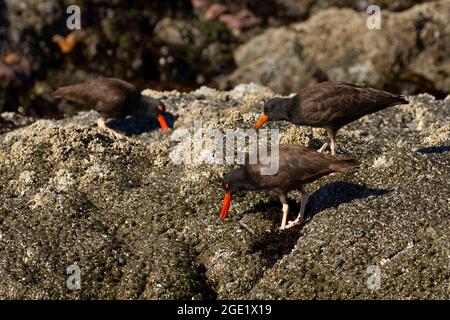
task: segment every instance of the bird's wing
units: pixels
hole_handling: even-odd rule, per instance
[[[54,99],[55,98],[60,99],[64,99],[75,102],[85,105],[87,105],[87,102],[86,97],[84,93],[84,83],[80,84],[79,84],[61,87],[54,91],[52,95]]]
[[[279,168],[277,173],[273,175],[261,175],[261,169],[269,167],[269,165],[258,162],[257,164],[246,165],[246,174],[259,185],[265,187],[279,186],[283,184],[288,185],[292,182],[298,182],[303,181],[308,182],[334,171],[329,166],[337,159],[329,155],[319,153],[309,148],[298,145],[281,145],[279,151]]]
[[[316,151],[306,147],[300,146],[286,146],[280,148],[285,148],[286,150],[280,158],[280,169],[288,171],[292,177],[299,179],[308,181],[324,175],[333,171],[330,168],[331,163],[336,159],[329,155],[316,152]]]
[[[318,86],[313,90],[306,91],[307,94],[301,97],[301,103],[302,115],[307,121],[318,124],[328,122],[326,123],[340,122],[344,120],[350,122],[364,115],[378,111],[393,105],[396,101],[400,101],[398,96],[391,94],[387,92],[370,88],[366,88],[355,85],[342,82],[333,82],[322,86]]]
[[[84,82],[84,94],[90,105],[96,105],[100,101],[104,102],[104,106],[105,105],[117,104],[125,102],[129,95],[137,91],[134,86],[124,81],[119,79],[109,78],[103,78]]]
[[[57,98],[62,98],[83,104],[89,107],[94,108],[101,113],[113,113],[117,116],[124,112],[122,109],[126,107],[127,103],[132,95],[137,96],[139,93],[134,85],[122,80],[113,78],[100,78],[98,79],[88,80],[83,83],[75,85],[60,88],[54,92],[53,96]]]

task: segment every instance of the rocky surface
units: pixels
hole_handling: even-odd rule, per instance
[[[113,76],[128,80],[141,88],[151,87],[163,90],[191,91],[204,84],[223,89],[231,88],[237,84],[253,81],[270,87],[278,92],[291,93],[318,80],[333,79],[360,81],[398,93],[413,94],[427,92],[441,98],[449,94],[449,9],[450,1],[382,0],[373,2],[382,9],[382,30],[370,30],[366,29],[367,7],[371,2],[364,0],[268,0],[262,2],[258,0],[127,1],[121,0],[79,0],[74,3],[81,8],[81,30],[70,30],[66,27],[67,7],[75,2],[71,0],[7,0],[0,3],[0,112],[10,111],[37,118],[55,118],[75,113],[81,109],[53,99],[50,94],[55,87],[77,83],[99,76]]]
[[[335,7],[341,8],[346,7],[361,11],[365,11],[370,4],[378,5],[382,9],[386,9],[392,11],[399,11],[407,9],[417,4],[431,1],[429,0],[379,0],[375,1],[359,0],[319,0],[321,1],[313,0],[275,0],[275,2],[283,7],[286,15],[296,17],[307,17],[316,13],[320,10]]]
[[[274,298],[281,299],[318,298],[449,299],[449,247],[450,97],[440,101],[427,94],[408,97],[410,104],[389,109],[363,118],[342,130],[338,138],[340,153],[356,158],[363,164],[358,173],[332,175],[306,187],[313,195],[306,210],[310,218],[303,228],[278,231],[282,211],[277,196],[268,192],[251,192],[234,198],[231,208],[231,218],[222,223],[218,217],[223,195],[220,178],[233,165],[175,165],[169,156],[176,143],[158,130],[147,130],[129,140],[113,138],[95,128],[96,112],[87,112],[58,121],[42,120],[0,136],[0,298],[78,298],[205,299]],[[224,92],[203,88],[190,93],[148,91],[144,93],[162,98],[175,119],[174,128],[192,128],[194,120],[202,119],[204,128],[251,128],[261,109],[262,102],[275,94],[271,90],[255,85],[241,85],[230,91]],[[269,126],[280,130],[280,141],[318,147],[325,136],[321,130],[296,127],[283,121]],[[75,263],[81,268],[81,290],[70,291],[66,286],[66,268]],[[379,266],[381,273],[381,287],[375,291],[367,288],[369,266]],[[296,217],[300,195],[294,191],[291,195],[291,216]],[[124,129],[140,125],[138,119],[128,119],[115,125]]]
[[[331,8],[320,11],[306,21],[268,30],[239,47],[234,54],[238,68],[221,82],[223,86],[254,81],[270,87],[278,92],[290,93],[323,79],[366,83],[376,87],[406,92],[425,91],[445,97],[450,87],[450,29],[448,23],[450,16],[450,0],[423,3],[401,12],[381,11],[381,29],[368,29],[366,25],[368,15],[364,12],[358,12],[348,8]]]

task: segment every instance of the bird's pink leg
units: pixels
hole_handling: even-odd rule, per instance
[[[103,130],[104,130],[118,138],[124,138],[128,139],[127,137],[116,131],[110,128],[106,125],[106,122],[104,118],[99,118],[97,122],[98,127]]]
[[[279,198],[282,204],[282,210],[283,214],[282,221],[280,228],[280,230],[284,230],[286,227],[287,217],[289,212],[289,208],[287,199],[287,195],[284,193],[283,193],[279,195]]]
[[[330,128],[327,128],[327,132],[330,139],[331,146],[330,144],[331,153],[334,157],[336,154],[336,143],[335,141],[336,131]]]
[[[291,227],[303,224],[304,220],[304,217],[306,206],[309,200],[309,194],[303,190],[301,190],[302,198],[301,202],[301,206],[299,214],[297,217],[294,221],[289,221],[287,227],[286,225],[286,229],[291,228]]]
[[[317,152],[321,153],[325,151],[328,146],[328,144],[329,143],[325,142],[320,149],[317,150]]]

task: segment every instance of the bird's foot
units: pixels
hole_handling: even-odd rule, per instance
[[[97,124],[100,130],[105,131],[110,134],[117,138],[123,138],[128,140],[132,140],[131,139],[124,135],[107,126],[106,120],[103,118],[99,118],[97,122]]]
[[[325,151],[328,146],[328,143],[324,143],[322,147],[321,148],[317,150],[317,152],[322,153]]]
[[[129,141],[133,140],[132,139],[123,134],[120,133],[114,130],[107,128],[106,131],[110,134],[118,139],[124,139]]]
[[[304,219],[301,219],[299,218],[292,221],[289,221],[285,227],[285,229],[287,229],[297,226],[302,225],[304,223]]]
[[[130,141],[133,139],[125,135],[119,133],[115,133],[114,136],[120,139],[124,139],[128,141]]]

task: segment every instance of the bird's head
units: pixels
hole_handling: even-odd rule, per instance
[[[241,190],[247,189],[247,184],[245,174],[245,170],[242,166],[242,168],[234,170],[230,172],[225,175],[222,181],[222,186],[225,190],[225,194],[221,212],[220,217],[223,221],[225,219],[228,213],[230,207],[231,201],[231,197],[236,193]]]
[[[160,125],[163,132],[167,132],[168,128],[168,126],[165,117],[166,108],[163,102],[159,99],[152,98],[144,96],[142,96],[141,103],[145,114],[149,115],[157,119]]]
[[[269,120],[275,120],[273,121],[282,120],[286,120],[288,115],[289,109],[291,105],[291,100],[288,98],[274,98],[269,100],[264,103],[263,115],[260,118],[255,124],[255,128],[258,129],[263,125]]]

